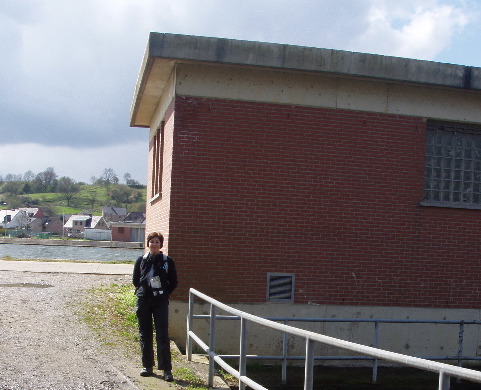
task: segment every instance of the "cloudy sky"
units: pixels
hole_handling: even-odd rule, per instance
[[[100,176],[105,168],[112,168],[122,181],[124,173],[129,172],[134,179],[146,184],[148,129],[129,127],[130,106],[149,31],[291,44],[405,57],[481,67],[481,51],[478,46],[481,35],[481,0],[473,0],[174,0],[0,0],[0,177],[9,174],[22,174],[29,170],[37,173],[53,166],[59,176],[66,176],[89,183],[92,176]]]

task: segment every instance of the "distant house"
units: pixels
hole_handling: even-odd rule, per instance
[[[48,217],[44,225],[42,226],[46,229],[43,231],[58,235],[62,235],[64,223],[70,218],[70,214],[66,216],[60,216]]]
[[[102,214],[102,215],[106,221],[108,221],[117,222],[122,220],[127,216],[127,212],[126,208],[116,207],[103,207]]]
[[[145,235],[145,225],[146,221],[145,214],[138,212],[132,212],[127,215],[122,221],[115,222],[111,222],[112,241],[133,242],[143,242]]]
[[[29,222],[27,228],[32,233],[41,233],[46,232],[51,233],[57,235],[62,235],[63,228],[64,224],[70,218],[70,214],[65,216],[53,216],[51,217],[47,216],[36,218],[29,218]]]
[[[27,216],[27,229],[32,233],[38,233],[46,231],[45,228],[45,224],[48,219],[41,208],[18,208],[25,212]]]
[[[65,232],[68,236],[75,237],[82,237],[86,228],[100,229],[109,230],[109,226],[105,220],[102,216],[82,215],[72,215],[68,220],[63,227]]]
[[[28,223],[27,228],[31,235],[33,233],[39,233],[47,231],[45,225],[47,218],[28,218],[29,222]]]
[[[0,224],[2,228],[11,229],[18,229],[25,228],[28,223],[28,217],[27,213],[23,210],[19,209],[15,209],[11,210],[0,210]]]
[[[36,218],[41,218],[45,216],[45,215],[42,209],[40,208],[19,208],[19,210],[21,210],[25,211],[28,217],[29,218],[31,219]]]

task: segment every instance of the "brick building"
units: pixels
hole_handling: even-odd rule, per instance
[[[138,212],[132,212],[127,215],[121,220],[116,222],[111,222],[110,225],[112,233],[112,241],[131,242],[144,242],[145,234],[145,214]]]
[[[131,112],[131,127],[149,127],[149,173],[146,233],[158,229],[166,235],[164,250],[176,260],[181,284],[173,297],[180,308],[184,308],[190,286],[222,301],[261,315],[343,317],[480,319],[481,227],[481,68],[323,49],[222,39],[151,33],[138,81]],[[179,324],[184,322],[185,310],[178,315]],[[182,328],[174,336],[183,337]]]

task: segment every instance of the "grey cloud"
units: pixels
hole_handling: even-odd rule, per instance
[[[173,2],[150,0],[137,1],[97,0],[76,1],[72,0],[4,0],[0,6],[0,57],[0,108],[2,115],[0,134],[3,143],[33,142],[47,145],[98,146],[129,142],[138,138],[140,129],[129,128],[130,106],[149,31],[211,36],[273,42],[349,50],[355,50],[356,37],[366,30],[370,1],[344,0],[300,0],[296,1],[262,0],[231,1],[227,0],[177,0]]]
[[[0,18],[9,21],[0,30],[2,35],[11,37],[9,48],[0,49],[5,59],[3,75],[9,75],[0,88],[0,106],[3,113],[0,134],[4,143],[32,142],[48,145],[63,145],[84,146],[88,144],[105,145],[126,142],[137,137],[138,132],[128,127],[131,100],[149,31],[170,32],[199,35],[222,36],[234,38],[331,47],[340,45],[337,35],[349,36],[359,27],[352,21],[362,9],[356,2],[344,1],[345,8],[339,7],[337,1],[322,1],[279,2],[275,0],[232,2],[227,7],[225,1],[215,0],[202,3],[184,0],[158,7],[156,1],[141,3],[129,3],[85,1],[81,2],[46,0],[40,3],[32,1],[8,1],[8,10],[0,8]],[[336,17],[341,23],[331,23]]]

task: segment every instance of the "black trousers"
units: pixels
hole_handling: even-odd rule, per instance
[[[150,296],[137,297],[136,313],[138,320],[140,343],[143,367],[147,368],[154,367],[155,363],[154,356],[153,339],[154,325],[155,330],[157,349],[158,370],[172,371],[170,344],[168,332],[168,300],[164,299],[160,300]]]

